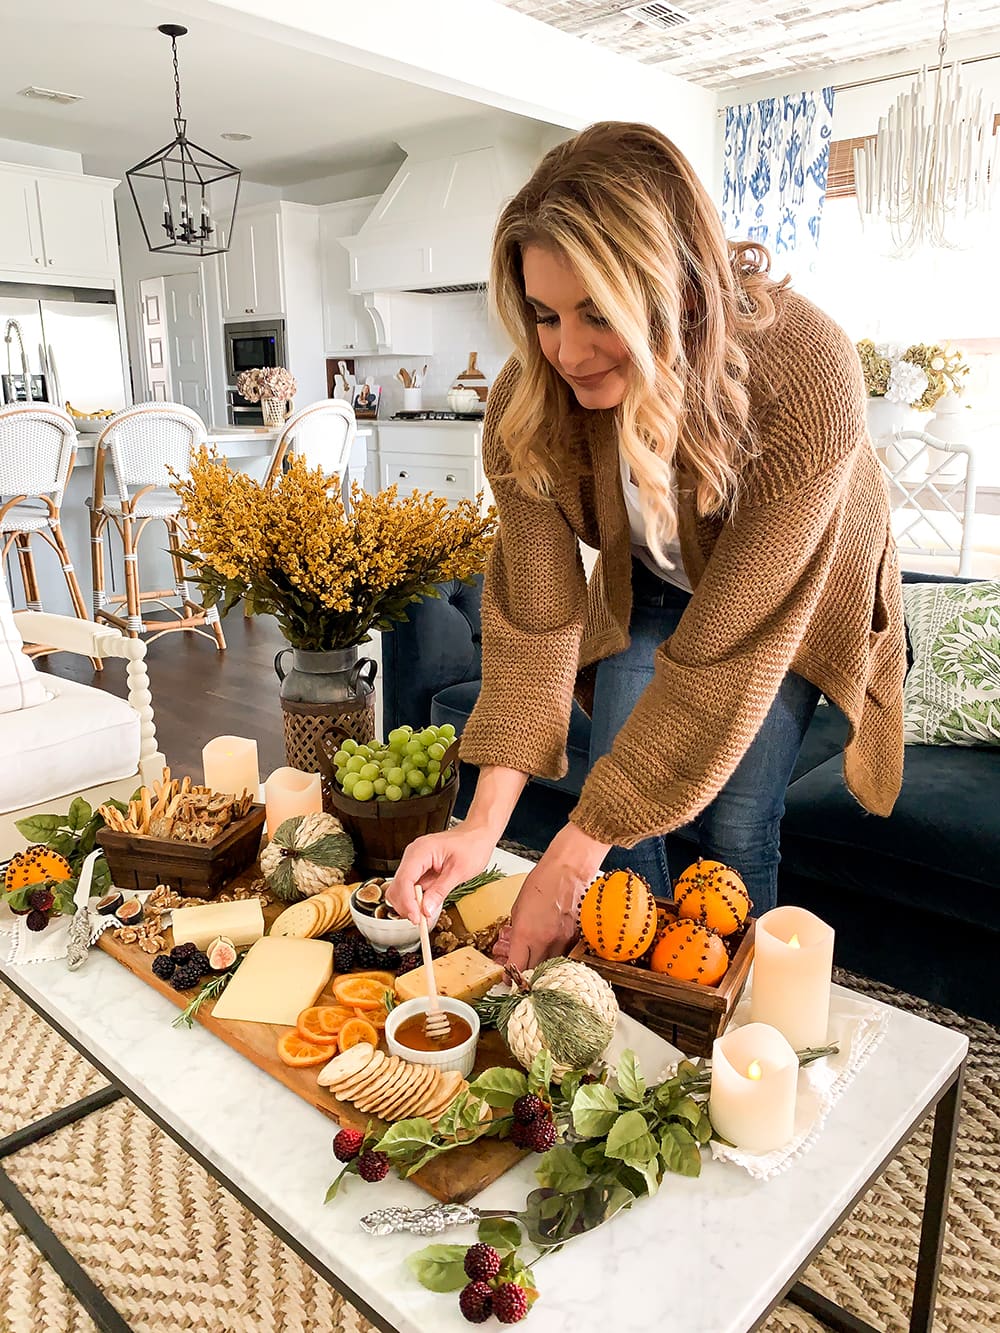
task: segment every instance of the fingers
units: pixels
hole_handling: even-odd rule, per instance
[[[521,972],[527,971],[533,964],[531,942],[525,937],[524,933],[519,931],[515,928],[512,932],[509,942],[509,949],[507,961],[508,966]]]

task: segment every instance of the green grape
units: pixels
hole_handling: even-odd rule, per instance
[[[412,758],[408,755],[404,755],[399,762],[399,768],[405,773],[409,772],[413,767]]]
[[[369,746],[365,744],[359,744],[355,752],[355,754],[367,759],[371,756],[371,750]]]
[[[417,753],[412,754],[410,757],[411,764],[410,765],[411,769],[416,769],[425,770],[428,763],[428,758],[425,752],[421,750]]]
[[[424,775],[419,769],[412,769],[406,775],[406,784],[411,790],[415,790],[424,784]]]
[[[346,766],[349,772],[360,773],[361,769],[365,766],[365,758],[356,754],[351,756]]]
[[[374,794],[374,787],[371,781],[360,778],[355,784],[351,794],[355,800],[366,801],[372,798]]]
[[[363,765],[359,771],[362,778],[369,781],[373,781],[380,776],[380,771],[379,767],[376,763],[369,761]]]
[[[397,784],[390,784],[386,787],[384,795],[386,799],[394,802],[400,800],[403,795],[402,787]]]
[[[386,775],[388,782],[392,785],[401,786],[405,780],[406,772],[402,767],[396,766],[389,769]]]
[[[342,748],[337,751],[334,757],[334,761],[338,768],[345,767],[351,756],[350,752]]]
[[[419,739],[414,737],[409,739],[405,746],[405,754],[412,756],[423,752],[423,744]]]
[[[432,794],[433,788],[429,785],[425,784],[419,788],[417,794],[420,796],[424,796]]]
[[[355,785],[359,781],[359,777],[357,773],[353,771],[348,771],[344,777],[342,785],[345,794],[352,795]]]
[[[352,739],[348,738],[343,743],[341,747],[344,750],[350,755],[356,753],[358,746],[357,742]]]
[[[443,758],[446,752],[446,747],[439,742],[433,742],[427,748],[427,754],[433,760],[439,760]]]
[[[419,734],[419,739],[421,743],[425,748],[435,743],[438,740],[437,729],[433,727],[428,727]]]
[[[439,726],[439,736],[442,740],[446,740],[449,742],[455,738],[456,730],[453,724],[447,723]]]
[[[335,775],[337,783],[342,786],[344,777],[348,771],[345,765],[336,767]]]
[[[388,736],[388,740],[390,744],[397,742],[405,742],[408,737],[408,733],[405,727],[398,727],[389,732]]]
[[[377,777],[373,783],[373,787],[376,794],[380,796],[385,793],[389,785],[384,777]]]

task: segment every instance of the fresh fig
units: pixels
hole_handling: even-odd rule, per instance
[[[236,960],[237,952],[232,941],[224,937],[217,937],[209,946],[207,953],[209,964],[213,971],[220,972],[230,968]]]
[[[364,882],[353,894],[353,900],[357,910],[368,915],[374,915],[378,906],[383,903],[383,881],[375,879]]]

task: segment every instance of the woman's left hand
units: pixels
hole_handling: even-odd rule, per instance
[[[509,941],[509,963],[522,972],[548,958],[562,953],[578,933],[578,907],[584,893],[598,872],[610,846],[598,842],[572,824],[568,824],[555,837],[535,868],[526,878],[513,909]],[[496,952],[502,953],[502,943]]]

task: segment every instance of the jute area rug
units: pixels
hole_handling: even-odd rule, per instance
[[[371,1326],[140,1113],[123,1100],[7,1160],[4,1167],[137,1333],[367,1333]],[[843,974],[837,979],[867,994],[965,1032],[972,1042],[936,1325],[937,1333],[978,1333],[1000,1329],[1000,1032],[858,978]],[[905,1333],[929,1140],[926,1129],[897,1159],[838,1234],[831,1239],[806,1277],[810,1284],[890,1333]],[[0,1135],[103,1086],[103,1079],[0,983]],[[95,1327],[6,1213],[0,1211],[0,1333],[92,1333]],[[785,1305],[766,1324],[767,1333],[820,1333],[824,1325]],[[324,1188],[330,1163],[316,1163],[317,1188]]]

